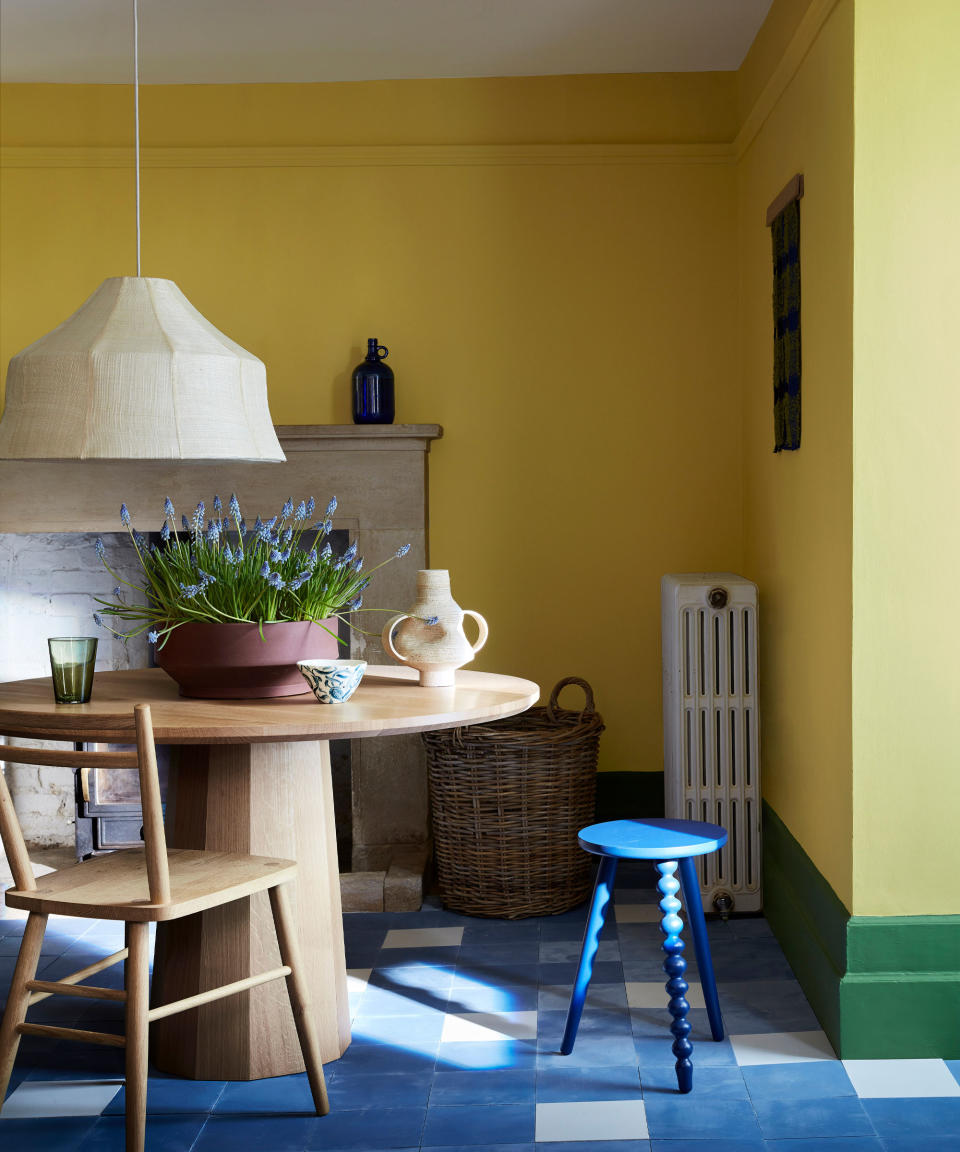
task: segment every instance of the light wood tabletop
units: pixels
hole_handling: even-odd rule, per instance
[[[25,737],[54,730],[65,740],[120,743],[132,741],[134,704],[150,704],[156,743],[177,746],[171,765],[166,821],[169,846],[296,860],[300,869],[294,885],[298,931],[324,1062],[338,1058],[351,1041],[329,750],[329,740],[437,730],[520,714],[539,699],[538,685],[515,677],[459,670],[453,687],[420,688],[415,669],[372,665],[349,702],[323,705],[312,695],[246,701],[181,699],[176,685],[161,669],[97,672],[89,704],[55,705],[49,677],[0,684],[0,717],[7,732]],[[304,1070],[292,1016],[284,991],[276,984],[260,986],[157,1022],[151,1030],[154,1063],[164,1071],[204,1080],[247,1080]],[[263,892],[247,899],[158,927],[152,994],[154,1005],[180,1000],[279,964],[269,905]]]

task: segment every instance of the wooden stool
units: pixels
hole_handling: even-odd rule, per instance
[[[611,821],[582,828],[577,838],[583,850],[601,856],[560,1052],[566,1056],[572,1052],[607,910],[612,900],[616,869],[619,859],[655,861],[661,900],[664,965],[674,1041],[672,1045],[680,1093],[692,1091],[690,1024],[686,1018],[690,1007],[686,997],[689,985],[683,978],[687,965],[682,955],[685,946],[680,934],[684,925],[678,913],[682,905],[675,894],[681,885],[693,938],[704,998],[714,1040],[723,1040],[724,1032],[703,911],[693,857],[716,851],[727,842],[727,832],[719,825],[679,819],[640,819]],[[679,867],[680,881],[675,875]]]

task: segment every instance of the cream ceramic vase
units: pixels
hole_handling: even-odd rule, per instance
[[[419,670],[420,686],[445,686],[453,684],[455,670],[472,660],[475,653],[483,647],[488,635],[488,625],[480,613],[460,608],[451,595],[449,572],[445,570],[420,570],[417,577],[417,600],[408,613],[395,616],[389,620],[383,630],[382,639],[385,648],[396,660]],[[477,643],[471,644],[464,633],[463,622],[465,614],[473,617],[479,628]],[[436,624],[427,624],[425,620],[436,616]]]

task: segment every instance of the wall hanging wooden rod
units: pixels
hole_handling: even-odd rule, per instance
[[[786,206],[792,201],[801,199],[804,194],[804,178],[802,173],[795,174],[769,205],[766,211],[765,225],[769,227]]]

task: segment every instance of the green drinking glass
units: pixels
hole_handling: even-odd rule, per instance
[[[91,695],[98,639],[94,637],[53,637],[48,640],[54,695],[56,703],[72,704],[89,702]]]

